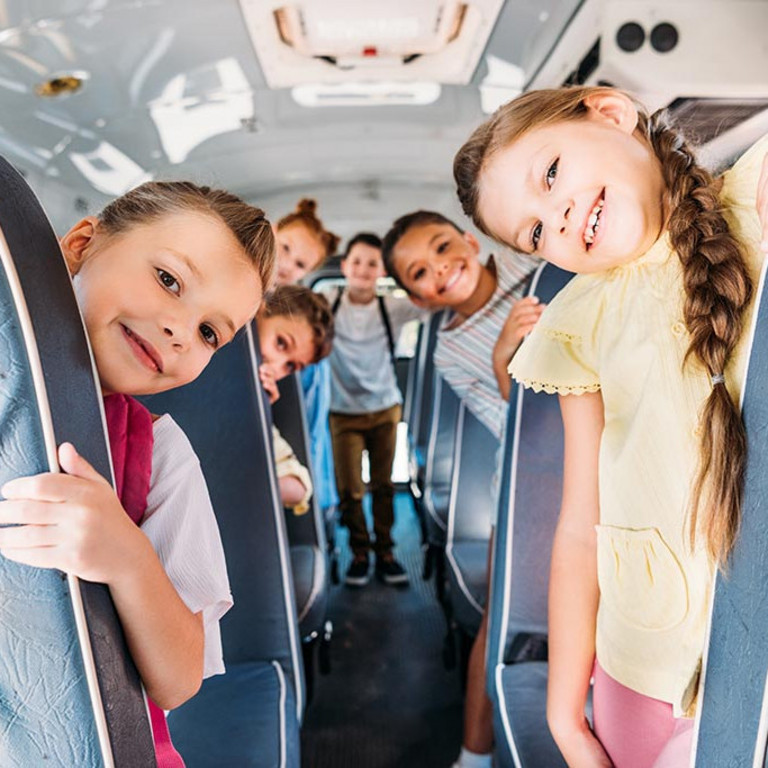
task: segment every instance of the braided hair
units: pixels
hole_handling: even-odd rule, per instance
[[[696,361],[713,377],[713,388],[704,404],[698,466],[691,493],[690,516],[690,544],[693,549],[698,533],[702,534],[711,558],[724,567],[738,534],[746,452],[746,439],[742,418],[721,378],[743,329],[744,315],[752,294],[752,284],[738,239],[731,233],[719,199],[720,182],[699,165],[679,131],[671,126],[662,112],[649,117],[638,104],[638,131],[660,161],[670,215],[667,225],[670,242],[682,265],[685,296],[682,315],[691,338],[684,364]],[[499,240],[482,218],[479,202],[482,172],[494,154],[536,127],[587,117],[587,99],[594,94],[613,90],[605,87],[576,87],[529,92],[501,107],[490,119],[478,127],[458,152],[453,163],[458,196],[464,210],[482,232]]]

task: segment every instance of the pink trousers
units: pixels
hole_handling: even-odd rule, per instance
[[[616,768],[688,768],[692,749],[693,719],[673,717],[671,704],[642,695],[622,685],[612,678],[596,662],[594,672],[593,703],[594,731]]]

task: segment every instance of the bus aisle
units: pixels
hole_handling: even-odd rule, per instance
[[[339,585],[332,589],[328,614],[334,626],[330,675],[316,677],[314,697],[307,710],[302,731],[302,765],[306,768],[448,768],[459,751],[462,731],[462,693],[457,670],[446,671],[441,660],[446,621],[434,593],[434,580],[423,581],[421,575],[423,560],[418,523],[409,493],[399,491],[395,496],[395,554],[409,574],[410,587],[402,589],[387,586],[373,577],[366,587],[356,589]],[[351,559],[347,544],[347,530],[339,526],[336,539],[340,552],[339,572],[343,575]],[[365,497],[366,515],[370,517],[370,498]]]

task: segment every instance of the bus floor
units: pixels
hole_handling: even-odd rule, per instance
[[[422,581],[422,555],[419,526],[409,493],[398,492],[395,497],[394,553],[409,573],[410,587],[395,589],[372,578],[367,587],[352,589],[341,584],[332,588],[329,604],[329,617],[335,626],[331,648],[331,674],[324,676],[316,675],[314,697],[306,712],[302,732],[302,768],[449,768],[460,750],[462,727],[462,693],[458,670],[445,670],[442,661],[442,647],[446,628],[444,616],[435,596],[434,581]],[[341,580],[351,558],[347,545],[347,530],[337,527]],[[369,498],[365,499],[370,528]]]

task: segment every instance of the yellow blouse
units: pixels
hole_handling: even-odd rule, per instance
[[[643,256],[626,265],[597,274],[577,275],[547,307],[539,322],[510,363],[509,373],[526,387],[550,393],[573,394],[601,391],[606,418],[599,456],[600,523],[597,527],[598,575],[600,598],[597,621],[596,652],[602,668],[619,682],[643,694],[672,703],[675,715],[690,714],[695,700],[714,569],[701,542],[692,553],[686,536],[688,497],[698,461],[700,408],[712,389],[708,374],[694,360],[682,365],[690,340],[682,316],[683,289],[680,264],[665,235]],[[742,239],[756,289],[762,260],[759,247],[761,233],[755,205],[760,166],[768,148],[768,135],[751,148],[725,176],[721,196],[732,231]],[[727,389],[735,401],[739,401],[748,347],[745,333],[725,372]],[[751,308],[745,319],[745,329],[750,328]]]

